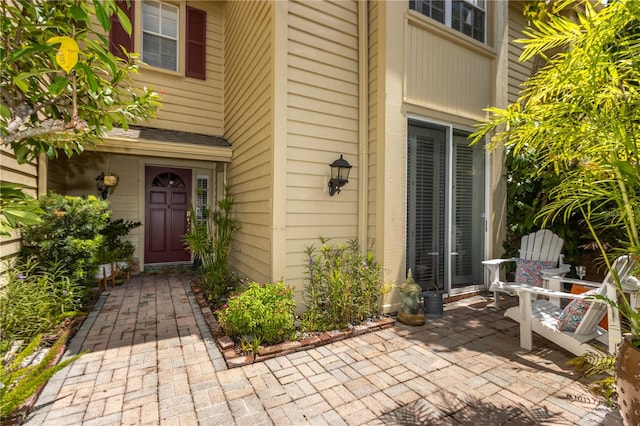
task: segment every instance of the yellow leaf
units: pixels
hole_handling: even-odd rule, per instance
[[[72,38],[65,36],[61,36],[59,37],[52,37],[46,42],[53,44],[61,43],[60,47],[56,55],[56,61],[68,74],[78,61],[78,56],[79,48],[76,42]]]

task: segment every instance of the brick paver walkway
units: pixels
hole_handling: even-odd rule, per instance
[[[527,353],[518,347],[518,326],[490,308],[491,298],[477,297],[447,305],[443,318],[428,319],[425,326],[411,327],[398,324],[391,328],[238,368],[228,369],[210,334],[189,287],[187,276],[139,276],[104,294],[72,342],[69,351],[89,350],[80,359],[52,378],[38,400],[27,425],[268,425],[379,425],[386,424],[475,425],[600,424],[605,413],[596,410],[600,402],[587,392],[582,380],[566,362],[570,355],[541,340],[534,340],[535,350]]]

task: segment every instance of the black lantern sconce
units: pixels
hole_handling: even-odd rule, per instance
[[[102,199],[105,200],[107,199],[109,194],[114,190],[117,185],[119,180],[118,176],[112,173],[105,175],[102,171],[96,178],[96,184],[97,190]]]
[[[330,164],[331,170],[331,178],[328,183],[329,191],[329,195],[332,196],[336,193],[340,193],[340,188],[345,185],[348,181],[349,174],[352,167],[348,161],[344,160],[342,155],[339,156],[341,157]]]

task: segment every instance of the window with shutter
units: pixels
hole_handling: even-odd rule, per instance
[[[111,15],[111,27],[109,35],[109,48],[111,53],[118,57],[125,58],[122,48],[131,53],[134,49],[134,41],[133,34],[135,34],[134,23],[134,0],[130,1],[129,6],[125,0],[118,0],[116,3],[119,8],[124,11],[129,19],[132,28],[131,35],[127,33],[120,23],[117,14]]]
[[[142,60],[149,65],[173,71],[178,71],[178,62],[179,54],[178,50],[179,18],[179,7],[156,1],[145,0],[143,3],[142,16]]]
[[[204,11],[187,6],[186,10],[187,14],[186,45],[186,65],[185,76],[205,80],[206,76],[206,14]]]

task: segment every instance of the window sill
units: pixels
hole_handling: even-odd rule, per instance
[[[167,75],[173,76],[176,77],[185,78],[185,76],[182,72],[169,70],[164,68],[149,65],[145,63],[143,63],[140,68],[141,70],[148,71],[152,71]]]

